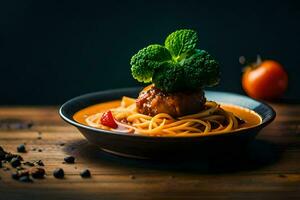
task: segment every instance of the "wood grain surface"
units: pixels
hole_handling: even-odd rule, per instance
[[[210,158],[203,158],[199,157],[192,160],[160,161],[140,160],[128,159],[110,155],[101,151],[99,147],[88,144],[78,130],[62,121],[58,114],[57,107],[0,107],[0,145],[6,150],[16,154],[16,148],[19,144],[26,143],[27,153],[19,153],[26,161],[43,160],[46,172],[45,178],[41,180],[34,179],[34,183],[22,183],[11,178],[11,173],[15,170],[8,165],[9,170],[5,169],[5,165],[0,171],[0,200],[19,199],[119,199],[209,199],[213,198],[220,199],[226,198],[241,199],[286,199],[291,198],[300,199],[300,104],[272,104],[277,113],[277,118],[272,124],[260,132],[259,136],[250,144],[246,151],[230,155]],[[61,180],[53,177],[52,172],[57,167],[63,168],[65,172],[65,178]],[[78,174],[85,168],[89,168],[93,177],[84,179]],[[73,155],[76,159],[75,164],[63,164],[63,158],[68,155]]]

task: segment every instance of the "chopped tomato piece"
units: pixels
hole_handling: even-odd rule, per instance
[[[108,111],[104,113],[103,114],[100,120],[101,124],[115,129],[116,128],[118,127],[117,123],[115,121],[111,111]]]

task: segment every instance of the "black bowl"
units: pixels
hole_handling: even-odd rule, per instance
[[[78,111],[91,105],[112,100],[121,99],[123,95],[136,98],[141,88],[127,88],[97,92],[84,95],[71,99],[62,105],[59,111],[60,115],[65,121],[78,128],[81,133],[86,137],[88,141],[99,146],[102,150],[119,155],[124,156],[138,158],[168,158],[182,156],[184,157],[193,155],[202,156],[210,154],[238,151],[237,150],[246,146],[248,142],[255,138],[258,132],[275,119],[276,113],[269,105],[245,96],[231,93],[210,91],[205,91],[205,95],[208,100],[212,100],[221,103],[231,104],[244,107],[254,111],[260,115],[262,119],[262,123],[257,126],[245,129],[233,131],[224,134],[207,136],[181,137],[160,137],[133,135],[94,128],[78,123],[73,119],[73,115]]]

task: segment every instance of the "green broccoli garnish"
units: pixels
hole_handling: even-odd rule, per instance
[[[194,30],[182,29],[184,30],[179,30],[172,33],[165,39],[165,46],[159,45],[157,44],[151,45],[141,50],[131,58],[131,71],[134,78],[141,82],[147,83],[151,82],[154,83],[157,88],[167,92],[172,92],[190,90],[196,90],[203,87],[216,85],[219,81],[219,69],[218,62],[213,59],[213,57],[203,50],[196,49],[196,45],[198,40],[197,34]]]
[[[213,57],[204,50],[195,49],[193,54],[185,59],[181,63],[184,68],[185,76],[187,84],[189,85],[191,89],[196,89],[202,86],[213,86],[218,84],[219,82],[219,70],[218,63],[215,59],[214,61]]]
[[[186,29],[182,29],[184,30],[179,30],[172,33],[166,38],[165,42],[165,46],[170,52],[172,56],[174,61],[176,62],[181,60],[185,57],[187,53],[195,49],[198,39],[197,33],[195,31]]]
[[[158,68],[157,69],[153,75],[152,80],[156,87],[168,92],[178,91],[182,91],[186,89],[186,82],[184,73],[184,68],[177,63],[171,62],[167,62],[163,64]]]
[[[133,66],[131,68],[133,77],[139,81],[142,82],[147,83],[151,82],[153,74],[156,68],[157,68],[163,63],[170,60],[171,56],[168,50],[164,46],[156,44],[153,44],[141,50],[131,58],[131,62],[129,63]]]

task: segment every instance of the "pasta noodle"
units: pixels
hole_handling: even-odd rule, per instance
[[[136,134],[150,136],[191,136],[206,135],[214,133],[214,134],[227,132],[238,128],[239,124],[237,118],[230,112],[223,110],[217,102],[209,101],[205,103],[204,110],[198,113],[184,116],[178,118],[174,118],[168,114],[164,113],[160,113],[152,117],[137,112],[135,104],[135,99],[127,97],[123,97],[120,106],[116,108],[110,109],[118,125],[118,131],[126,132]],[[100,112],[89,116],[85,119],[87,124],[93,127],[105,129],[112,129],[103,125],[99,122],[103,113]]]

